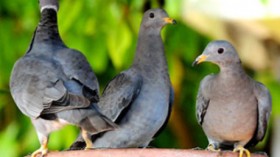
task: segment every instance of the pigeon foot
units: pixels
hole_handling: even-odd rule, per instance
[[[206,149],[210,151],[216,152],[220,152],[222,150],[220,149],[216,149],[214,145],[213,144],[209,144]]]
[[[31,157],[35,157],[39,154],[41,154],[42,157],[47,154],[48,150],[47,145],[45,144],[43,145],[39,148],[39,149],[32,153]]]
[[[244,152],[245,153],[247,157],[251,157],[250,152],[250,151],[246,149],[242,146],[238,145],[233,151],[234,152],[239,152],[239,157],[243,157]]]
[[[85,150],[88,150],[93,148],[93,144],[91,140],[90,136],[87,131],[83,130],[82,131],[82,136],[86,144]]]

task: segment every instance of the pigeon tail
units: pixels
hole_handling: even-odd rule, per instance
[[[96,134],[97,133],[106,131],[115,129],[118,126],[106,117],[98,112],[93,112],[92,109],[81,109],[81,111],[85,116],[83,117],[79,123],[79,125],[82,129],[87,131],[88,132],[92,134]]]
[[[117,128],[117,125],[110,120],[99,112],[94,106],[96,104],[90,104],[92,105],[86,108],[75,108],[77,109],[64,110],[60,112],[56,113],[58,119],[61,119],[67,121],[68,123],[73,124],[80,127],[83,130],[91,134],[95,134],[101,132],[112,130],[115,128]]]

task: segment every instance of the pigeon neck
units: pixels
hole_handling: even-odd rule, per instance
[[[134,65],[141,66],[153,65],[149,68],[160,69],[162,68],[167,69],[167,65],[164,52],[164,47],[162,39],[161,40],[160,30],[148,31],[149,30],[144,31],[140,30],[138,40],[136,52],[134,59]]]
[[[237,63],[224,65],[225,66],[220,66],[220,73],[219,75],[223,77],[235,78],[242,75],[244,72],[245,74],[245,72],[240,62]]]
[[[44,8],[41,13],[41,19],[36,31],[35,40],[35,42],[42,42],[46,43],[50,42],[50,43],[55,45],[63,43],[60,37],[58,29],[57,20],[57,13],[55,9],[51,8]]]

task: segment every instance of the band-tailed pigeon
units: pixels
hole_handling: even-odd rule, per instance
[[[170,81],[167,64],[164,52],[164,46],[160,34],[163,27],[169,23],[174,24],[175,20],[171,19],[163,9],[151,9],[145,12],[141,23],[136,52],[133,64],[128,70],[122,72],[113,79],[107,86],[104,91],[99,103],[100,110],[108,117],[119,125],[119,127],[113,131],[109,131],[93,139],[93,144],[95,148],[110,148],[133,147],[146,147],[168,120],[173,100],[173,90]],[[83,146],[82,140],[78,138],[76,142],[72,145],[71,149],[78,149]]]
[[[12,96],[16,104],[22,113],[31,118],[31,120],[35,128],[41,145],[40,149],[36,150],[31,156],[34,157],[38,154],[46,155],[47,151],[48,135],[53,131],[58,129],[67,124],[73,124],[79,126],[82,131],[82,135],[85,140],[88,147],[92,147],[92,143],[90,139],[90,135],[101,132],[114,129],[116,125],[100,113],[97,109],[96,103],[98,99],[99,86],[95,75],[85,57],[78,51],[67,47],[60,38],[57,25],[57,16],[58,4],[57,0],[40,0],[41,15],[41,19],[36,29],[31,43],[29,49],[26,54],[15,63],[10,80],[10,87]]]
[[[196,108],[197,120],[202,127],[209,141],[208,150],[216,150],[223,147],[234,146],[234,152],[239,151],[239,157],[243,156],[244,151],[249,157],[250,153],[247,149],[243,148],[248,145],[253,145],[262,140],[265,134],[271,111],[271,96],[267,88],[262,83],[257,82],[247,75],[243,69],[238,55],[234,47],[229,42],[217,40],[209,43],[201,55],[195,59],[194,65],[206,61],[211,62],[219,66],[220,70],[219,74],[212,74],[207,76],[201,81],[197,97]]]

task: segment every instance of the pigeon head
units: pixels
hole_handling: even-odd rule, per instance
[[[217,41],[213,41],[208,44],[201,55],[197,57],[193,63],[193,65],[196,65],[206,61],[216,64],[220,66],[230,65],[235,63],[239,63],[241,62],[237,53],[234,47],[228,42],[224,40],[215,40]]]
[[[167,24],[176,24],[176,21],[174,19],[170,18],[169,17],[167,13],[162,9],[148,9],[144,14],[141,25],[143,27],[146,29],[160,29]]]

